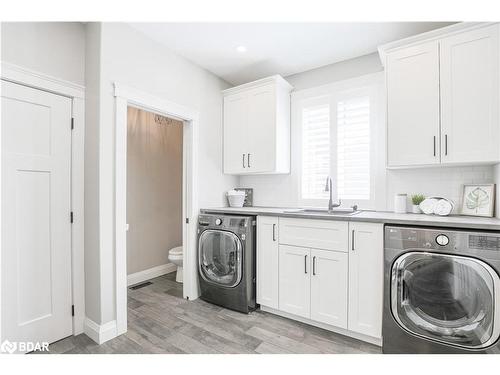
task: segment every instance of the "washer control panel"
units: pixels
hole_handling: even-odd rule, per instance
[[[449,241],[449,237],[443,234],[439,234],[436,238],[435,240],[437,244],[441,246],[445,246],[448,245]]]

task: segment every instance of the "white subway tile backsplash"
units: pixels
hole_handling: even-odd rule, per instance
[[[386,199],[387,205],[386,209],[393,210],[393,198],[396,193],[407,193],[409,197],[413,194],[421,193],[427,196],[439,196],[453,200],[455,204],[455,213],[459,212],[462,196],[462,185],[472,183],[490,183],[494,182],[494,170],[492,166],[469,166],[465,167],[440,167],[399,170],[387,170],[386,185]]]
[[[376,197],[376,209],[392,211],[394,207],[394,195],[398,193],[408,193],[408,212],[411,208],[410,198],[412,194],[420,193],[426,196],[438,196],[450,199],[455,203],[455,213],[459,212],[461,203],[462,187],[464,183],[492,183],[496,181],[500,185],[500,168],[497,167],[497,174],[494,174],[494,166],[467,166],[463,167],[437,167],[396,170],[386,170],[383,185],[380,195]],[[239,186],[243,187],[254,188],[254,206],[299,206],[299,190],[298,186],[300,179],[292,169],[292,175],[254,176],[241,176]]]

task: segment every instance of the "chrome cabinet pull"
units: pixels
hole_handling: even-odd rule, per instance
[[[307,274],[307,255],[305,255],[304,258],[304,273]]]
[[[242,162],[243,168],[247,168],[245,166],[245,154],[242,154]]]
[[[314,256],[313,259],[313,275],[316,275],[315,264],[316,260],[316,256]]]
[[[448,153],[448,137],[446,133],[445,135],[445,155],[449,154]]]
[[[247,154],[247,164],[249,169],[251,167],[250,162],[250,155],[252,154]]]
[[[433,155],[436,156],[436,136],[434,136],[433,139]]]
[[[276,240],[276,224],[273,224],[272,227],[272,237],[274,243]]]
[[[351,236],[351,248],[353,252],[355,249],[355,232],[353,228]]]

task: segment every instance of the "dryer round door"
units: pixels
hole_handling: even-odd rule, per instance
[[[232,232],[220,230],[206,230],[200,234],[198,253],[199,265],[199,270],[200,274],[205,281],[218,285],[231,288],[237,286],[240,282],[242,278],[242,244],[240,239]]]
[[[391,272],[391,309],[394,317],[400,326],[411,333],[424,338],[468,349],[479,349],[487,347],[496,342],[500,334],[500,311],[499,297],[500,280],[497,273],[487,264],[479,259],[443,254],[413,251],[402,255],[394,262]]]

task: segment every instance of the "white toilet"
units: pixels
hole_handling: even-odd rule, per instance
[[[178,247],[172,248],[169,252],[168,258],[170,262],[176,265],[177,267],[176,281],[180,283],[184,282],[183,281],[183,248],[184,247],[180,246]]]

